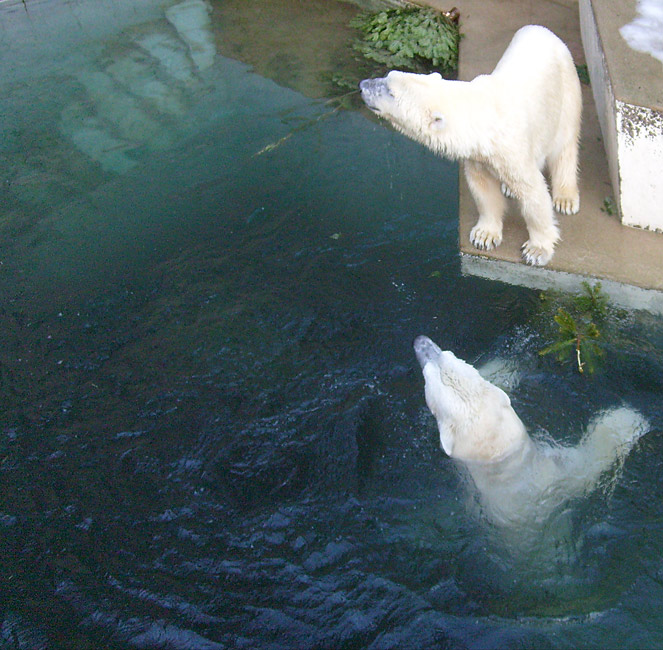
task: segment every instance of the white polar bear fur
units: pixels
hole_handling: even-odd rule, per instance
[[[477,489],[485,512],[493,523],[508,527],[521,527],[543,522],[569,499],[588,493],[596,486],[602,474],[625,456],[639,437],[649,430],[648,422],[637,412],[627,407],[618,407],[599,414],[589,425],[579,445],[575,447],[556,446],[533,441],[511,405],[509,397],[499,388],[483,378],[477,370],[448,351],[443,351],[427,337],[419,336],[413,344],[425,379],[425,394],[427,405],[437,421],[442,448],[451,457],[466,467]]]
[[[501,187],[502,183],[508,195],[518,200],[530,237],[523,245],[523,257],[529,264],[542,265],[549,263],[560,235],[552,208],[564,214],[575,214],[579,209],[577,166],[582,99],[578,76],[569,50],[560,39],[544,27],[529,25],[518,30],[493,72],[468,82],[443,79],[438,73],[424,75],[392,71],[383,79],[363,80],[360,85],[364,101],[375,113],[391,122],[397,129],[441,155],[465,161],[465,174],[480,215],[469,237],[478,249],[489,250],[501,243],[503,217],[507,206]],[[543,172],[546,167],[551,175],[552,201]]]

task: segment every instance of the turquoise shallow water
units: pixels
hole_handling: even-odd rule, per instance
[[[663,642],[661,462],[663,335],[660,319],[644,312],[612,312],[606,358],[597,376],[589,379],[536,353],[548,340],[551,318],[536,292],[461,275],[457,244],[457,169],[393,132],[361,109],[334,110],[337,105],[293,89],[298,71],[280,62],[282,76],[262,77],[252,65],[222,55],[229,22],[223,5],[193,2],[53,2],[0,4],[0,117],[0,318],[4,341],[0,353],[0,648],[344,648],[659,647]],[[572,504],[527,558],[508,545],[469,508],[458,471],[440,450],[411,341],[422,332],[474,364],[500,356],[522,376],[510,397],[531,432],[573,444],[596,411],[625,401],[648,416],[653,428],[597,492]]]

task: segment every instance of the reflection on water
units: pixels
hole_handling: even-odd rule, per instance
[[[611,344],[603,375],[590,382],[536,355],[542,345],[538,296],[526,290],[461,276],[457,256],[456,169],[382,126],[364,112],[334,110],[313,80],[324,56],[316,55],[304,73],[279,75],[240,53],[239,28],[263,16],[266,43],[289,33],[274,17],[275,8],[289,6],[295,26],[310,9],[296,2],[235,2],[44,2],[0,4],[1,100],[0,324],[4,335],[0,359],[0,589],[0,648],[232,648],[660,646],[662,526],[660,472],[663,331],[657,318],[641,313],[623,314],[624,342]],[[501,356],[520,369],[520,384],[512,390],[513,405],[531,430],[572,445],[596,411],[626,401],[650,419],[655,430],[638,443],[609,491],[572,504],[563,521],[568,535],[541,548],[541,558],[520,558],[468,509],[456,470],[439,449],[410,341],[423,332],[473,362]],[[336,33],[324,43],[313,30],[313,45],[325,52],[338,46],[351,6],[326,2],[325,29]],[[251,31],[242,47],[254,56],[263,47]]]

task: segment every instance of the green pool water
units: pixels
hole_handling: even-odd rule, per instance
[[[535,291],[461,275],[457,238],[457,169],[379,123],[352,95],[338,102],[366,67],[354,60],[348,23],[359,7],[341,2],[46,0],[0,2],[0,322],[0,648],[655,648],[663,645],[663,518],[662,455],[663,328],[659,316],[611,309],[606,355],[593,378],[537,354],[550,340],[554,310]],[[500,357],[521,376],[511,401],[532,434],[573,445],[597,411],[626,402],[647,416],[653,428],[595,492],[569,504],[557,531],[542,531],[539,549],[523,557],[475,513],[458,470],[441,450],[411,342],[422,333],[474,365]]]

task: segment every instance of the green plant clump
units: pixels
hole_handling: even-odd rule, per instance
[[[363,36],[355,43],[355,49],[365,57],[389,68],[405,69],[417,72],[429,70],[431,66],[448,74],[456,71],[458,59],[458,47],[460,36],[458,25],[448,17],[434,10],[415,7],[408,7],[383,11],[376,14],[361,14],[351,21],[351,26],[361,31]]]
[[[577,72],[580,82],[586,85],[590,85],[591,83],[587,64],[581,64],[576,66]]]
[[[573,359],[579,373],[585,373],[592,374],[596,368],[597,362],[605,353],[601,346],[601,333],[595,322],[603,322],[607,314],[608,299],[601,290],[601,284],[597,283],[594,288],[584,281],[582,293],[574,297],[568,310],[560,306],[553,320],[558,324],[557,340],[539,351],[540,355],[554,354],[558,361],[564,363]]]
[[[613,216],[617,214],[616,206],[613,198],[609,196],[604,199],[602,207],[600,208],[602,212],[604,212],[611,216]]]

